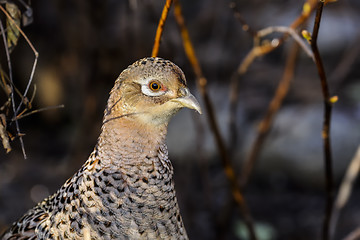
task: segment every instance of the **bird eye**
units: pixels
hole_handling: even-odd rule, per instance
[[[161,84],[156,81],[152,81],[149,83],[149,87],[152,91],[156,92],[160,90],[161,88]]]
[[[142,93],[148,96],[154,97],[155,96],[160,96],[166,94],[167,90],[167,87],[164,85],[158,80],[150,79],[152,80],[144,79],[142,84],[141,85],[141,89]]]

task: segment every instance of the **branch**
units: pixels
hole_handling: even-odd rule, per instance
[[[324,119],[323,124],[322,135],[324,150],[325,177],[326,187],[326,204],[324,220],[323,225],[322,237],[324,240],[328,240],[330,236],[330,222],[332,213],[333,203],[333,179],[332,160],[330,138],[331,115],[332,107],[332,100],[330,96],[328,85],[325,72],[320,54],[318,48],[317,44],[317,40],[320,24],[324,2],[319,1],[317,7],[313,31],[311,39],[311,47],[313,51],[317,68],[321,83],[324,106]]]
[[[55,106],[46,107],[38,109],[37,109],[27,113],[19,115],[13,118],[12,121],[19,120],[26,117],[34,114],[37,113],[41,112],[55,109],[64,108],[64,105],[59,105]]]
[[[247,55],[241,63],[240,63],[236,73],[232,77],[230,85],[230,102],[229,125],[229,130],[230,142],[234,144],[230,148],[231,152],[233,152],[236,145],[237,140],[236,127],[236,111],[238,102],[239,82],[239,78],[244,75],[247,71],[249,67],[254,61],[258,57],[262,56],[271,52],[281,46],[291,33],[291,30],[286,30],[289,31],[276,41],[268,42],[263,43],[259,45],[260,40],[257,33],[251,33],[254,39],[254,46]],[[300,16],[295,19],[290,25],[289,28],[293,31],[304,23],[308,19],[310,15],[316,7],[317,0],[307,0],[303,6],[303,10]],[[239,21],[243,24],[243,28],[247,25],[244,19],[243,21]],[[250,27],[246,27],[250,29]]]
[[[20,27],[14,20],[6,10],[0,5],[0,10],[6,15],[7,19],[14,25],[24,38],[32,50],[35,56],[35,57],[30,75],[24,94],[18,94],[21,96],[21,100],[17,108],[16,109],[14,98],[14,86],[12,76],[12,70],[10,58],[10,54],[9,54],[5,36],[5,31],[2,24],[1,20],[0,19],[1,31],[3,38],[7,59],[8,61],[9,75],[11,91],[11,97],[13,112],[13,118],[15,118],[15,122],[17,134],[19,137],[20,142],[24,158],[26,159],[27,158],[22,137],[22,134],[20,134],[20,130],[18,122],[16,118],[17,115],[21,108],[23,103],[25,103],[25,102],[27,98],[26,96],[28,92],[33,79],[38,60],[39,55],[37,51],[34,47],[33,45],[26,35],[21,29]],[[29,9],[29,7],[25,4],[26,8]]]
[[[16,115],[16,110],[14,96],[13,79],[12,72],[12,68],[10,56],[8,49],[8,46],[6,40],[4,28],[2,22],[0,18],[0,29],[2,33],[3,42],[4,44],[7,61],[9,73],[10,85],[11,93],[10,93],[12,108],[14,115]],[[19,124],[17,120],[15,120],[15,123],[17,135],[19,138],[23,154],[23,155],[25,159],[27,158],[25,150],[23,141],[22,134],[20,134],[20,129]],[[0,8],[2,8],[1,6],[0,4]]]
[[[358,227],[345,237],[343,240],[356,240],[360,239],[360,227]]]
[[[269,27],[268,27],[258,31],[258,37],[263,37],[272,33],[277,32],[289,34],[300,46],[308,56],[314,60],[314,55],[310,48],[308,46],[306,42],[298,35],[294,29],[289,27],[283,26],[271,26]],[[277,41],[275,41],[276,42],[271,45],[276,46]]]
[[[164,27],[168,14],[170,8],[172,3],[172,0],[166,0],[161,16],[157,29],[155,39],[151,56],[154,57],[158,56],[159,48],[162,34]]]
[[[293,43],[293,45],[290,50],[287,57],[286,61],[286,65],[283,74],[282,78],[279,83],[274,96],[263,119],[260,123],[257,131],[257,135],[248,155],[245,160],[243,166],[242,172],[240,180],[240,185],[243,190],[246,185],[251,173],[266,137],[273,122],[273,120],[281,105],[284,99],[288,92],[290,85],[292,79],[293,79],[296,63],[297,57],[299,53],[299,46],[297,43]]]
[[[334,235],[339,217],[341,211],[347,203],[352,191],[355,180],[359,173],[360,169],[360,146],[359,146],[355,155],[351,161],[347,169],[345,176],[342,181],[339,190],[333,209],[333,212],[332,217],[330,223],[330,232],[331,238],[329,239],[334,239]]]
[[[209,125],[210,125],[216,141],[219,153],[220,153],[224,170],[229,182],[230,182],[232,194],[235,201],[239,206],[245,222],[249,232],[249,235],[252,240],[257,240],[256,236],[251,215],[249,210],[245,199],[237,183],[235,173],[230,161],[228,153],[217,123],[214,111],[213,106],[209,97],[207,89],[207,80],[204,76],[197,58],[187,29],[185,23],[182,12],[181,6],[179,1],[175,0],[175,6],[174,12],[177,23],[179,26],[185,51],[186,54],[192,66],[197,78],[197,85],[205,104],[205,108],[208,116]]]

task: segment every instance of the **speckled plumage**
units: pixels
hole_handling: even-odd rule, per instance
[[[169,160],[165,140],[168,122],[171,116],[184,106],[200,111],[200,107],[194,97],[189,93],[183,72],[174,64],[169,61],[158,58],[145,58],[136,62],[121,73],[112,90],[105,110],[102,130],[95,148],[88,159],[78,172],[73,175],[55,194],[46,199],[30,210],[21,218],[3,235],[1,239],[153,239],[188,239],[183,223],[175,194],[173,175],[173,168]],[[151,85],[154,80],[160,86],[160,90],[153,91]]]

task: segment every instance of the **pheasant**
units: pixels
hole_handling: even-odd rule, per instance
[[[56,193],[39,203],[16,222],[0,238],[4,240],[10,239],[120,239],[188,239],[180,213],[175,192],[173,177],[173,168],[168,156],[168,152],[165,140],[169,120],[180,108],[187,107],[201,113],[200,105],[187,87],[185,76],[181,69],[172,62],[159,58],[146,58],[136,61],[121,73],[111,91],[105,111],[100,135],[93,151],[85,163]]]

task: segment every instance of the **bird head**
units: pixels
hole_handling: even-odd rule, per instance
[[[171,117],[180,109],[186,107],[195,110],[201,114],[201,108],[196,98],[192,95],[187,87],[186,80],[184,74],[180,68],[170,61],[159,58],[145,58],[137,61],[122,72],[116,82],[114,87],[111,92],[105,114],[104,122],[125,117],[135,119],[143,123],[151,123],[157,125],[167,124]]]

